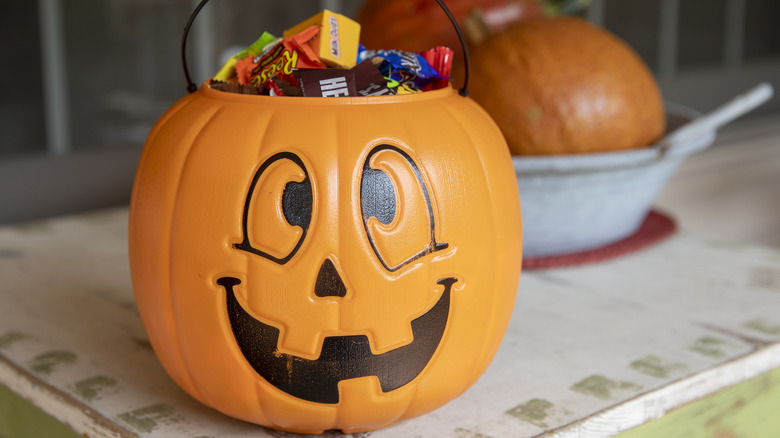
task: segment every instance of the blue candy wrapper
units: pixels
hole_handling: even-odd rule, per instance
[[[448,81],[449,78],[440,74],[425,58],[418,53],[398,50],[369,50],[362,46],[359,46],[357,63],[365,60],[378,58],[382,60],[381,64],[377,65],[381,73],[387,78],[397,81],[401,84],[420,90],[433,81],[443,79]]]

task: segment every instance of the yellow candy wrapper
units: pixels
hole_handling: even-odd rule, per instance
[[[296,34],[313,25],[321,26],[320,33],[309,43],[322,62],[330,67],[349,69],[356,65],[361,25],[343,15],[332,12],[324,9],[322,12],[285,31],[284,38]]]
[[[258,39],[247,48],[228,59],[228,60],[216,74],[213,78],[214,80],[224,82],[235,76],[235,65],[240,60],[249,57],[255,57],[262,53],[263,49],[270,44],[278,40],[279,39],[267,32],[264,32]]]

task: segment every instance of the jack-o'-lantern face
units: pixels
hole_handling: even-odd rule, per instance
[[[334,403],[339,402],[338,383],[343,380],[376,375],[383,393],[392,391],[410,382],[424,369],[438,346],[445,329],[449,312],[451,288],[459,279],[446,273],[440,278],[428,278],[430,273],[420,269],[402,276],[400,271],[414,262],[424,263],[420,258],[432,256],[448,248],[448,244],[436,242],[436,221],[431,194],[420,168],[408,153],[397,147],[383,144],[371,149],[360,169],[359,187],[345,190],[347,205],[360,208],[359,214],[350,216],[353,238],[359,241],[322,251],[307,247],[298,254],[306,239],[319,231],[318,221],[329,221],[329,216],[313,215],[318,199],[313,196],[312,180],[302,160],[294,153],[278,153],[264,161],[252,180],[242,216],[243,239],[234,247],[261,258],[250,263],[257,266],[252,278],[247,278],[247,294],[256,294],[257,298],[239,300],[235,289],[242,281],[226,275],[216,282],[225,288],[227,312],[235,339],[247,361],[261,377],[283,392],[311,402]],[[315,322],[322,309],[333,307],[339,321],[347,321],[345,315],[353,315],[355,327],[323,326],[308,323],[299,328],[302,338],[285,350],[314,353],[315,359],[308,359],[293,353],[281,353],[280,329],[264,321],[280,320],[279,301],[288,301],[294,308],[283,327],[302,326],[299,313],[311,306]],[[367,306],[385,306],[388,316],[385,326],[377,325],[374,318],[354,317],[355,312],[369,313]],[[290,263],[295,257],[308,272],[298,276],[274,268]],[[359,271],[343,265],[340,252],[359,252]],[[382,353],[372,353],[371,339],[386,339]],[[432,307],[426,308],[432,298],[431,287],[440,293]],[[352,282],[350,274],[366,276],[368,281]],[[312,338],[323,345],[313,345],[318,351],[311,352]],[[325,335],[329,332],[356,333],[347,335]],[[315,209],[327,214],[328,205]]]
[[[204,403],[237,418],[280,429],[307,432],[337,429],[348,431],[376,429],[435,409],[465,391],[484,371],[498,347],[512,311],[521,264],[520,209],[515,176],[504,138],[482,109],[450,88],[413,95],[375,98],[281,98],[228,94],[202,87],[164,114],[147,142],[136,177],[130,216],[130,262],[136,301],[151,343],[166,370],[187,393]]]

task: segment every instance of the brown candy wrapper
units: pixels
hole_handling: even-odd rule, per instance
[[[356,86],[358,95],[363,96],[377,96],[394,94],[387,86],[387,81],[373,62],[369,58],[357,64],[352,70],[355,75]]]
[[[264,94],[262,89],[260,88],[249,85],[243,85],[236,82],[224,82],[213,80],[211,80],[209,84],[210,88],[220,91],[234,93],[239,94],[260,95]]]
[[[355,74],[352,70],[340,69],[314,69],[312,70],[298,70],[294,74],[300,85],[304,97],[350,97],[358,95],[355,80]]]
[[[274,76],[271,80],[270,85],[272,91],[274,95],[279,96],[303,96],[301,87],[292,84],[286,81],[278,76]]]

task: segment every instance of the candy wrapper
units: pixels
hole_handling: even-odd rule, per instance
[[[401,84],[414,89],[422,90],[432,82],[436,80],[448,80],[449,78],[440,74],[423,56],[417,53],[398,50],[367,50],[361,46],[358,55],[358,61],[378,58],[382,60],[379,66],[380,72],[386,77],[397,81]]]
[[[227,81],[236,76],[235,66],[237,62],[245,58],[253,58],[261,54],[268,45],[275,42],[279,39],[267,32],[264,32],[259,39],[254,42],[247,48],[230,58],[217,73],[213,78],[215,81]]]
[[[263,90],[257,87],[247,85],[243,85],[233,81],[227,82],[223,82],[212,79],[209,84],[210,88],[221,91],[239,94],[261,95]]]
[[[390,95],[395,93],[387,87],[387,81],[376,66],[368,59],[357,64],[352,70],[355,75],[356,86],[358,95],[363,96],[371,96]]]
[[[352,70],[342,69],[317,69],[313,70],[299,70],[294,74],[300,85],[304,97],[352,97],[358,95],[355,83],[355,74]]]
[[[303,96],[325,97],[348,96],[375,96],[396,94],[397,87],[401,85],[397,81],[393,81],[394,89],[388,88],[388,81],[370,60],[364,60],[351,69],[301,70],[295,73],[303,91]]]
[[[319,59],[308,43],[320,32],[319,26],[311,26],[305,30],[290,37],[285,38],[269,51],[252,59],[246,58],[236,61],[236,73],[240,84],[256,86],[269,89],[271,78],[277,75],[282,79],[293,84],[298,85],[292,73],[297,69],[309,69],[326,67]]]
[[[454,51],[448,47],[438,46],[419,54],[437,71],[439,75],[449,78],[451,73]],[[449,84],[449,79],[434,79],[422,89],[425,91],[433,90],[445,87]]]
[[[314,96],[318,97],[357,96],[376,96],[414,93],[438,89],[447,86],[452,65],[453,51],[445,47],[435,47],[427,51],[419,53],[397,50],[366,50],[358,41],[361,29],[358,23],[342,15],[326,10],[286,30],[280,39],[266,32],[249,47],[230,58],[209,83],[212,88],[227,92],[279,96]]]
[[[303,96],[302,90],[300,86],[294,85],[282,79],[278,75],[273,77],[269,83],[270,88],[269,93],[270,95],[279,96]]]
[[[304,96],[311,97],[331,97],[374,96],[400,94],[414,92],[396,81],[390,80],[392,88],[388,88],[388,81],[370,60],[364,60],[351,69],[299,70],[294,75],[300,84]],[[402,92],[398,94],[399,87]]]
[[[421,90],[417,89],[411,84],[403,84],[398,81],[390,78],[387,82],[387,86],[390,91],[390,94],[395,94],[399,95],[410,94],[421,92]]]

